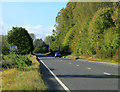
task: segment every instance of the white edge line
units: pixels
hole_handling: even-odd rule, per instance
[[[49,71],[55,78],[59,83],[66,91],[71,92],[65,85],[64,83],[63,85],[63,82],[51,71],[40,58],[38,57],[40,60]]]
[[[112,75],[110,73],[104,72],[103,73],[107,75]]]

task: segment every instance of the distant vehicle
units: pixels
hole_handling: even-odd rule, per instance
[[[55,57],[61,57],[61,54],[59,52],[55,52]]]

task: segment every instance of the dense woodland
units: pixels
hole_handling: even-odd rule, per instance
[[[120,7],[119,3],[107,2],[104,3],[100,2],[83,2],[68,2],[65,8],[62,8],[58,13],[56,19],[56,25],[55,23],[56,30],[53,30],[53,34],[49,40],[50,51],[53,53],[57,51],[60,51],[62,54],[67,55],[71,54],[75,55],[84,56],[91,56],[93,51],[96,52],[96,57],[101,58],[111,58],[118,54],[119,49],[120,45],[120,28],[119,23],[120,25],[119,18],[119,11]]]

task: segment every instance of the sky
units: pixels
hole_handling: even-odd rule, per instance
[[[2,14],[1,16],[0,14],[0,25],[3,25],[0,28],[1,33],[4,35],[6,35],[8,31],[12,29],[13,25],[15,28],[16,26],[19,27],[23,27],[27,29],[29,33],[34,33],[36,36],[36,38],[42,38],[44,40],[46,36],[51,35],[52,33],[53,28],[54,30],[55,19],[57,15],[57,14],[61,9],[66,7],[67,2],[2,2]],[[0,10],[1,8],[1,3],[0,5]],[[2,18],[1,17],[2,16]]]

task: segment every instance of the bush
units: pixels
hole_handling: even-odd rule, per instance
[[[10,68],[17,68],[29,66],[33,63],[32,62],[27,56],[18,55],[13,53],[14,54],[8,54],[10,55],[3,56],[2,67],[3,68],[5,69]]]

